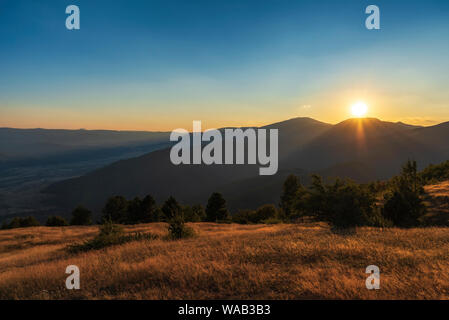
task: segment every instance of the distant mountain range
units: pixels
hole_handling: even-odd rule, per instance
[[[0,216],[7,217],[30,214],[45,217],[48,213],[58,209],[43,203],[42,199],[46,198],[46,194],[39,194],[41,190],[53,182],[79,176],[122,159],[132,158],[169,146],[169,132],[142,132],[99,130],[65,130],[0,128]]]
[[[0,161],[15,161],[36,160],[48,158],[55,156],[65,156],[68,154],[72,154],[102,150],[112,150],[115,148],[130,148],[143,145],[155,144],[168,141],[169,132],[120,131],[104,130],[82,130],[38,129],[28,129],[0,128]]]
[[[279,172],[273,176],[258,176],[258,165],[186,165],[174,166],[170,161],[168,148],[156,151],[134,158],[119,161],[100,169],[95,170],[80,177],[54,183],[44,190],[52,196],[51,203],[68,211],[80,203],[95,210],[100,210],[107,198],[113,195],[123,195],[127,197],[141,196],[152,194],[160,203],[171,195],[186,204],[200,203],[204,204],[212,192],[219,191],[223,193],[231,209],[246,208],[253,208],[266,203],[277,203],[279,198],[283,182],[289,173],[294,173],[302,177],[306,184],[311,173],[318,173],[326,177],[347,177],[362,182],[388,178],[397,173],[402,163],[409,159],[416,159],[421,167],[449,159],[449,122],[430,127],[421,127],[398,123],[387,122],[376,119],[350,119],[335,125],[328,124],[309,118],[297,118],[269,125],[263,128],[275,128],[279,130]]]

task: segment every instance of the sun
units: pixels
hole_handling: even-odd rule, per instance
[[[352,115],[356,117],[361,118],[365,116],[366,115],[368,110],[368,106],[364,102],[360,101],[352,105],[351,110]]]

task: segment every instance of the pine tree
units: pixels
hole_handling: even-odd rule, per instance
[[[226,202],[222,195],[220,193],[214,192],[210,197],[207,204],[206,211],[206,220],[211,222],[222,221],[229,219],[229,214],[227,209]]]

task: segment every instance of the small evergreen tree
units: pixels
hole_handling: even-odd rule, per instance
[[[220,193],[216,192],[210,196],[206,208],[206,220],[211,222],[224,221],[229,219],[229,214],[227,208],[225,199],[223,197]]]
[[[166,221],[170,221],[171,220],[175,217],[183,214],[181,205],[180,205],[174,197],[170,196],[164,203],[161,209],[164,216],[164,220]]]
[[[72,215],[70,222],[71,225],[91,225],[92,223],[92,212],[86,208],[82,206],[78,206],[73,210]]]
[[[147,223],[150,222],[155,222],[159,221],[159,218],[157,212],[157,206],[156,202],[152,196],[151,195],[147,195],[142,201],[141,206],[141,215],[139,219],[139,222]]]
[[[193,229],[185,225],[185,223],[184,218],[180,215],[175,215],[169,222],[168,230],[169,234],[168,235],[169,239],[176,240],[186,238],[194,237],[195,233]]]
[[[102,211],[103,215],[102,217],[103,221],[111,220],[114,223],[125,223],[127,219],[128,201],[122,196],[115,196],[110,198],[109,198],[107,202]]]
[[[280,201],[279,205],[286,217],[289,218],[292,216],[295,210],[295,206],[297,198],[297,194],[300,187],[299,179],[294,175],[290,174],[284,182]]]
[[[420,219],[426,212],[426,208],[421,198],[424,193],[423,183],[418,173],[416,161],[408,161],[402,168],[401,174],[393,179],[391,185],[391,191],[385,195],[385,202],[382,213],[385,218],[391,221],[396,225],[402,227],[411,227],[416,226],[420,223]]]
[[[134,199],[128,202],[127,211],[126,223],[131,224],[136,224],[142,222],[143,218],[143,215],[142,208],[143,210],[142,201],[139,197],[135,197]]]

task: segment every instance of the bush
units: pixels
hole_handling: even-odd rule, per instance
[[[313,177],[308,206],[309,213],[329,222],[337,227],[345,228],[370,224],[370,220],[374,213],[376,199],[367,187],[359,185],[349,181],[345,181],[338,179],[332,184],[324,184],[319,176],[311,176]]]
[[[412,227],[420,224],[420,219],[426,214],[426,208],[421,198],[424,193],[423,182],[417,171],[417,165],[415,161],[408,161],[402,168],[401,174],[393,179],[392,178],[390,192],[385,195],[385,202],[382,213],[385,218],[391,221],[396,225],[400,227]]]
[[[111,220],[109,220],[99,227],[99,234],[93,239],[80,244],[71,245],[67,248],[69,252],[74,253],[83,252],[91,250],[97,250],[105,248],[110,246],[119,245],[132,241],[151,240],[157,239],[158,237],[150,233],[143,234],[141,233],[136,233],[128,235],[124,234],[122,227],[114,224]]]
[[[193,229],[185,225],[184,219],[180,216],[175,216],[170,222],[168,228],[168,238],[172,240],[176,240],[181,239],[190,238],[195,236],[195,233]]]
[[[385,196],[385,202],[383,210],[383,216],[387,219],[391,220],[396,226],[403,227],[412,227],[416,226],[420,224],[420,218],[426,213],[426,209],[420,198],[420,196],[414,193],[403,190],[404,191],[394,191],[390,193]]]
[[[182,210],[183,210],[183,215],[186,222],[197,222],[204,221],[206,217],[205,208],[201,205],[194,205],[192,206],[184,206]]]
[[[52,227],[55,226],[68,226],[68,225],[67,221],[63,218],[58,216],[49,216],[46,222],[46,226]]]
[[[259,223],[260,223],[264,221],[264,220],[273,219],[277,218],[278,216],[277,210],[275,206],[271,204],[267,204],[260,207],[256,210],[254,220],[256,220],[252,222]]]
[[[2,225],[2,229],[7,229],[22,228],[40,226],[40,224],[34,217],[30,216],[25,218],[17,217],[13,218],[9,223],[4,222]]]
[[[420,174],[421,179],[428,183],[431,182],[439,182],[447,180],[449,180],[449,161],[447,161],[437,165],[430,165],[423,170]]]
[[[92,212],[86,208],[82,206],[78,206],[78,207],[74,209],[72,213],[72,217],[70,223],[72,225],[91,225],[92,223]]]
[[[240,224],[248,224],[252,223],[253,217],[254,215],[255,217],[255,211],[253,210],[239,210],[237,213],[232,216],[232,222]]]
[[[268,218],[270,219],[266,219],[262,221],[262,223],[267,224],[279,224],[285,222],[282,219],[278,218]]]

